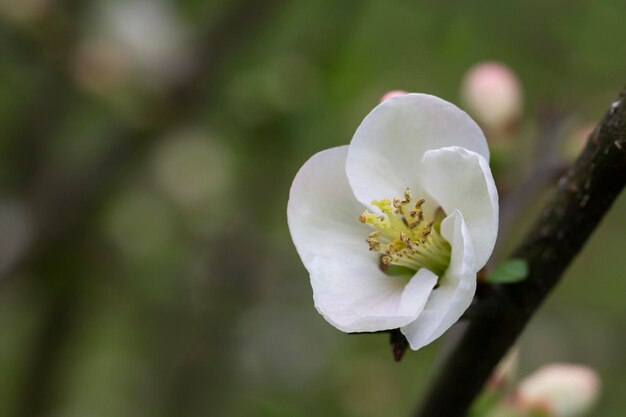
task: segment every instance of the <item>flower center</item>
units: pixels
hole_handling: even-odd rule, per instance
[[[375,231],[370,234],[366,240],[370,251],[375,251],[381,254],[381,266],[384,270],[393,265],[406,268],[414,272],[422,268],[426,268],[441,277],[448,267],[450,260],[451,246],[440,234],[440,224],[443,216],[434,215],[433,219],[425,219],[422,207],[425,202],[424,198],[412,202],[411,190],[407,188],[404,193],[404,199],[398,198],[378,200],[373,201],[372,204],[380,209],[383,214],[376,214],[366,211],[359,216],[359,221],[372,227]]]

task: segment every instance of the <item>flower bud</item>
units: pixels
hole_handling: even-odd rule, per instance
[[[464,104],[469,112],[475,116],[485,129],[501,133],[515,123],[520,115],[522,106],[522,91],[518,78],[510,68],[500,63],[494,62],[484,62],[474,66],[465,74],[461,93]]]
[[[400,90],[391,90],[383,95],[380,100],[381,103],[392,98],[398,97],[401,96],[408,94],[406,91]]]
[[[551,364],[541,368],[523,380],[520,384],[515,395],[514,403],[516,408],[529,411],[541,411],[552,417],[580,417],[589,411],[595,402],[599,389],[599,381],[596,372],[589,367],[571,364]]]

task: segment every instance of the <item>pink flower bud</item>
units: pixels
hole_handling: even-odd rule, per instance
[[[500,63],[494,62],[484,62],[476,65],[467,72],[464,78],[461,95],[467,109],[486,129],[498,132],[502,132],[515,123],[520,115],[523,101],[521,88],[518,78],[510,68]]]
[[[381,97],[380,101],[381,103],[392,98],[409,94],[405,91],[401,90],[393,90],[386,93]]]
[[[515,395],[514,402],[516,408],[524,410],[540,410],[554,417],[580,417],[589,411],[597,399],[599,388],[599,380],[595,371],[589,367],[571,364],[551,364],[543,367],[523,380],[520,384]]]

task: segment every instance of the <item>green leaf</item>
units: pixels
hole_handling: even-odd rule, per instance
[[[511,259],[502,263],[486,277],[485,281],[489,283],[513,283],[521,281],[527,278],[528,274],[528,266],[525,260],[521,259]]]

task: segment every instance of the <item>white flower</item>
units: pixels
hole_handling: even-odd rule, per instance
[[[586,414],[591,408],[597,399],[599,388],[599,380],[595,371],[587,366],[569,364],[551,364],[543,367],[523,380],[515,394],[515,406],[524,410],[540,410],[546,412],[548,416],[561,417],[577,417]]]
[[[494,247],[498,225],[498,201],[496,188],[488,165],[489,151],[482,131],[468,115],[450,103],[433,96],[421,94],[408,94],[387,100],[377,106],[362,122],[349,145],[321,151],[306,162],[295,177],[290,193],[287,213],[291,236],[310,277],[316,308],[330,324],[345,332],[368,332],[400,328],[414,350],[432,342],[457,321],[471,303],[476,287],[476,274],[486,263]]]

